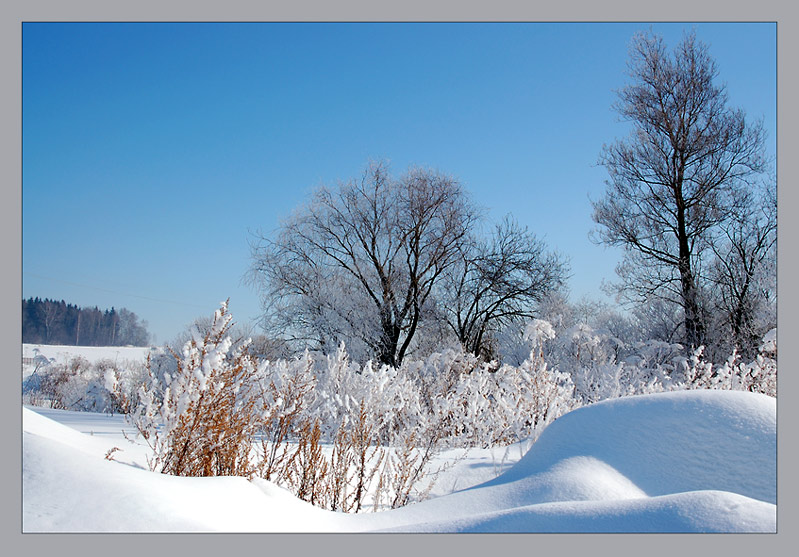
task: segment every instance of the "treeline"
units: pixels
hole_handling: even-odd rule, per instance
[[[146,321],[140,321],[136,314],[124,308],[117,309],[80,308],[73,304],[35,297],[22,301],[22,343],[86,346],[144,346],[148,344],[150,336]]]

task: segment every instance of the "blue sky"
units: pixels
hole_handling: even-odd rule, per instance
[[[457,177],[493,221],[509,213],[572,261],[571,299],[587,296],[607,300],[599,288],[601,280],[612,280],[621,253],[589,242],[591,200],[602,196],[606,171],[595,164],[603,144],[626,135],[627,126],[613,113],[614,91],[626,83],[627,46],[634,33],[652,28],[672,46],[692,27],[708,45],[728,89],[730,105],[744,108],[751,118],[764,118],[770,154],[776,155],[776,24],[598,24],[385,24],[27,24],[23,24],[23,182],[22,186],[23,296],[61,299],[81,306],[126,307],[147,321],[158,342],[170,340],[198,316],[210,315],[226,297],[237,322],[244,324],[259,317],[258,293],[241,282],[250,264],[249,242],[257,231],[270,232],[318,186],[357,176],[369,159],[387,158],[396,174],[413,164],[432,167]]]

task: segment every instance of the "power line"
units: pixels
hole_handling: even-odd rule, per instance
[[[23,271],[23,274],[32,277],[70,285],[89,289],[99,291],[148,300],[163,303],[167,303],[185,306],[202,309],[207,309],[203,306],[179,301],[167,300],[145,296],[123,292],[95,286],[83,284],[45,276],[34,273]]]

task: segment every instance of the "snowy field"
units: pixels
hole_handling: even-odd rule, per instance
[[[123,365],[127,362],[144,362],[148,354],[159,349],[148,347],[107,347],[73,346],[30,344],[22,343],[22,357],[23,361],[22,376],[24,378],[31,374],[35,368],[35,360],[37,356],[46,358],[47,360],[57,364],[66,364],[74,357],[81,357],[92,363],[102,360],[110,360],[119,365]]]
[[[469,452],[442,476],[431,499],[402,508],[378,513],[344,514],[318,509],[269,482],[232,477],[185,478],[162,475],[146,470],[144,448],[127,441],[121,433],[126,426],[121,417],[23,407],[22,532],[624,532],[776,532],[776,399],[764,395],[734,391],[681,391],[609,400],[575,410],[552,423],[524,456],[524,447]],[[453,452],[441,455],[446,459],[458,456]]]

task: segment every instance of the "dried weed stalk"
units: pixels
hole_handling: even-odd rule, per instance
[[[296,496],[317,506],[326,506],[327,498],[326,482],[329,470],[329,463],[323,454],[320,442],[321,432],[318,419],[311,423],[306,421],[300,429],[297,448],[291,460],[291,466],[289,467],[288,482]]]

